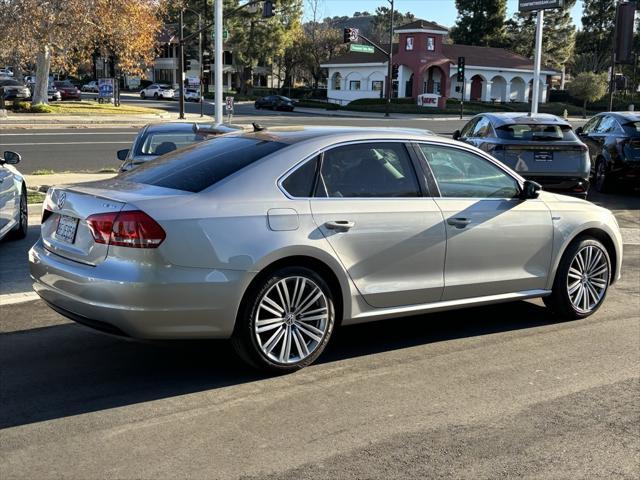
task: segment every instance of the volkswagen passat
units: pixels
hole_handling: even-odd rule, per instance
[[[256,128],[256,132],[226,135],[159,158],[108,181],[50,189],[44,203],[41,237],[29,253],[34,288],[52,308],[76,321],[107,332],[147,339],[188,338],[231,338],[242,358],[255,365],[281,371],[298,369],[314,361],[322,353],[336,326],[463,307],[539,297],[562,318],[584,318],[600,308],[610,285],[620,276],[622,244],[618,226],[611,212],[582,200],[543,192],[535,182],[527,181],[487,154],[471,146],[415,130],[335,128],[298,128],[267,130]]]

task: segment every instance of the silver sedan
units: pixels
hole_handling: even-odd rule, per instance
[[[7,237],[17,239],[26,237],[28,228],[28,219],[27,196],[26,184],[23,177],[14,166],[20,162],[21,158],[18,153],[10,151],[5,151],[2,158],[0,158],[0,239]]]
[[[109,333],[149,339],[196,338],[230,338],[242,358],[258,367],[287,372],[309,365],[322,353],[336,326],[472,306],[540,297],[562,319],[591,316],[603,303],[608,287],[620,277],[623,241],[612,213],[583,200],[540,191],[540,185],[524,179],[487,154],[471,146],[415,130],[336,128],[263,129],[257,126],[255,132],[226,135],[162,157],[108,181],[50,189],[45,200],[41,236],[28,255],[36,292],[54,309],[76,321]]]

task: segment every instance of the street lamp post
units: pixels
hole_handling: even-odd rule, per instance
[[[536,29],[535,52],[534,65],[533,86],[531,110],[530,115],[537,114],[538,112],[538,106],[540,90],[540,74],[541,66],[542,44],[542,38],[544,18],[544,10],[537,10]]]
[[[215,44],[215,73],[214,77],[215,87],[215,124],[223,124],[223,87],[222,83],[223,75],[223,0],[214,0]]]
[[[184,81],[185,77],[184,66],[184,35],[183,12],[182,8],[180,11],[179,24],[179,52],[178,56],[180,77],[178,80],[179,84],[179,119],[185,119],[184,110]]]
[[[385,111],[385,117],[390,117],[390,108],[393,91],[393,46],[394,24],[394,0],[388,0],[391,6],[390,13],[391,17],[390,18],[389,44],[388,59],[388,71],[387,94],[387,99]]]

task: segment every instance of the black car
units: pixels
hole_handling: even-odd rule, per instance
[[[489,153],[497,159],[523,176],[540,184],[547,190],[585,198],[589,189],[590,164],[586,146],[578,139],[568,122],[554,115],[510,112],[511,113],[483,113],[474,117],[459,131],[454,132],[453,138],[475,146]]]
[[[579,127],[576,132],[580,138],[588,147],[591,159],[592,171],[596,190],[604,193],[611,191],[616,184],[624,184],[633,188],[640,188],[640,114],[636,112],[603,112],[590,119],[583,127]]]
[[[271,95],[269,96],[263,97],[255,101],[255,109],[267,108],[273,110],[277,110],[294,111],[294,100],[284,96],[276,95]]]

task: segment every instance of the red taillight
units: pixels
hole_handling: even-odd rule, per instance
[[[135,248],[157,248],[167,236],[159,224],[145,213],[141,211],[124,211],[119,213],[110,213],[96,214],[92,215],[87,218],[87,223],[96,243]]]

